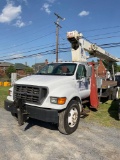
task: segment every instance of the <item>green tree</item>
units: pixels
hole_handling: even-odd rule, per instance
[[[33,68],[32,68],[28,66],[24,69],[24,70],[26,74],[33,74],[34,73]]]
[[[116,73],[118,69],[117,70],[118,66],[117,68],[117,63],[115,62],[111,62],[104,60],[103,63],[105,65],[106,69],[110,71],[112,74],[112,63],[114,67],[114,72]]]
[[[120,65],[118,65],[117,68],[117,72],[120,72]]]
[[[5,72],[6,72],[6,74],[10,79],[11,77],[11,73],[16,73],[16,71],[15,67],[11,65],[11,66],[8,67]]]

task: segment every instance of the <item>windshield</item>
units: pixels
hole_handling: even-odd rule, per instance
[[[71,63],[52,63],[50,64],[49,64],[43,67],[37,74],[40,75],[38,74],[43,75],[65,75],[70,76],[74,74],[76,67],[77,64]]]

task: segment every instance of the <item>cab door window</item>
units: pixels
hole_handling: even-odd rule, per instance
[[[79,65],[76,73],[76,79],[80,79],[86,77],[86,70],[84,65]]]

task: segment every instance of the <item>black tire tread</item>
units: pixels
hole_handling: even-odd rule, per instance
[[[80,113],[79,105],[77,101],[75,100],[71,100],[73,101],[70,101],[66,109],[60,112],[59,115],[59,121],[58,128],[61,133],[66,134],[70,134],[74,132],[77,128],[79,123]],[[79,116],[78,117],[78,121],[76,125],[73,129],[69,128],[69,126],[67,124],[66,118],[68,117],[66,117],[68,113],[66,112],[69,112],[70,107],[73,105],[74,104],[79,107],[77,107],[78,109],[79,114],[78,112]]]
[[[58,128],[61,133],[66,134],[67,134],[65,130],[64,118],[65,114],[65,110],[63,110],[63,111],[59,113],[59,124]]]

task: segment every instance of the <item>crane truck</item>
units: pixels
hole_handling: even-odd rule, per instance
[[[20,79],[15,82],[14,86],[9,89],[9,94],[5,102],[4,108],[17,118],[19,125],[21,125],[25,122],[28,117],[32,118],[47,122],[50,122],[58,124],[58,128],[61,133],[66,134],[71,134],[77,129],[81,115],[83,110],[83,106],[84,102],[89,101],[90,103],[90,107],[97,109],[99,105],[98,88],[96,82],[96,78],[94,70],[94,64],[90,62],[87,62],[88,57],[86,54],[86,50],[90,56],[98,57],[104,59],[117,62],[120,59],[114,57],[98,46],[87,41],[83,38],[82,34],[76,31],[72,31],[67,33],[67,40],[71,43],[72,53],[72,62],[64,62],[50,63],[46,65],[35,75],[28,76]],[[115,98],[117,98],[118,92],[116,82],[102,84],[100,80],[99,82],[107,96],[113,95],[113,90]]]

